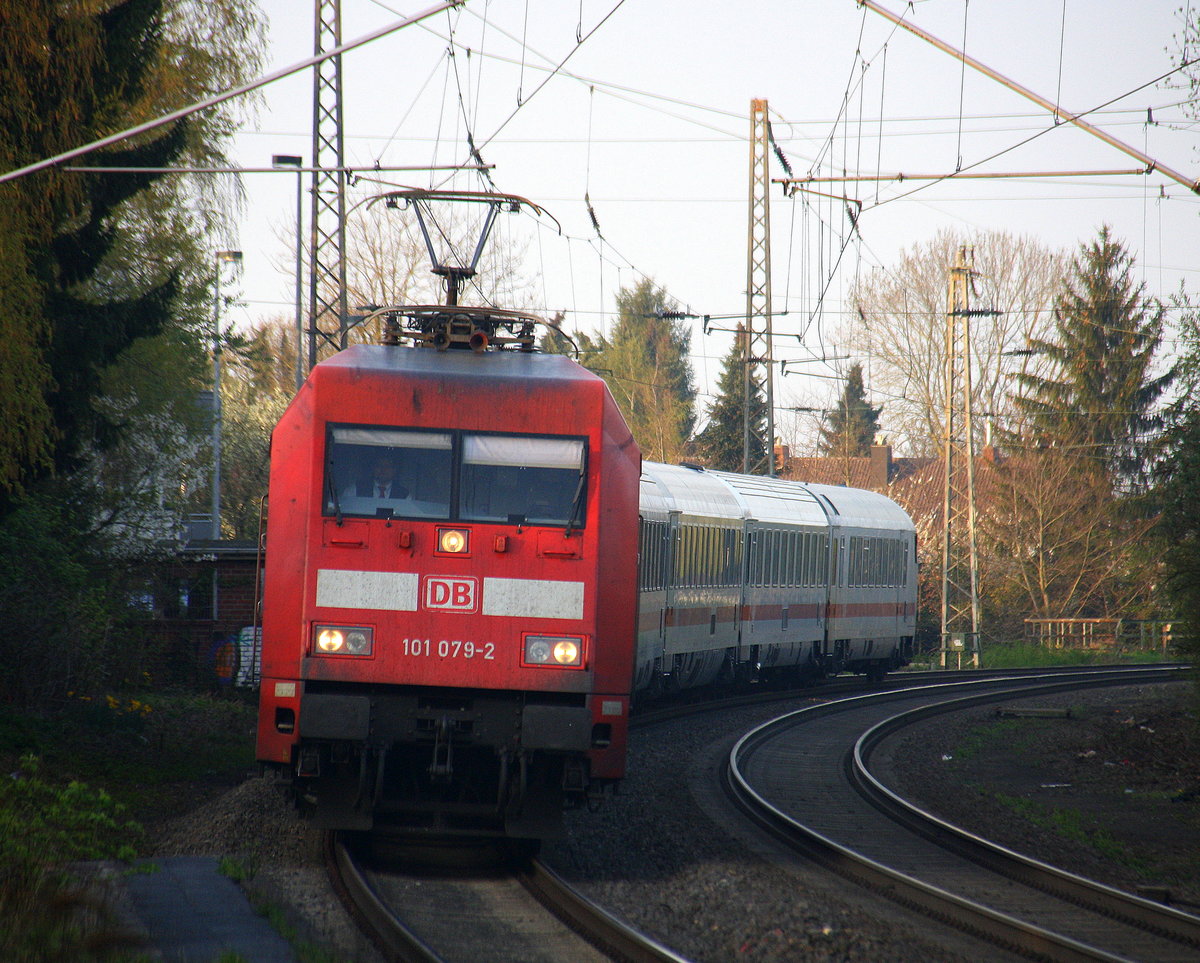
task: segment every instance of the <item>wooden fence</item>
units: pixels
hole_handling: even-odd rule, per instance
[[[1159,620],[1067,618],[1057,619],[1025,619],[1025,639],[1028,643],[1063,649],[1107,650],[1112,649],[1167,650],[1172,640],[1172,622]]]

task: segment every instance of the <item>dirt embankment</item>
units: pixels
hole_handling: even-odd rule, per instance
[[[1168,890],[1171,901],[1200,910],[1200,730],[1195,689],[1188,683],[1120,688],[1021,700],[930,721],[905,734],[897,755],[896,788],[943,818],[1018,851],[1124,889],[1141,890],[1159,899]]]

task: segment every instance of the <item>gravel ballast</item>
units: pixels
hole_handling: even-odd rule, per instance
[[[723,754],[741,732],[787,709],[778,705],[683,719],[633,734],[626,783],[596,811],[568,814],[568,839],[545,846],[543,857],[583,892],[623,918],[695,961],[921,960],[942,961],[980,959],[980,944],[933,924],[805,862],[777,854],[772,843],[752,829],[724,830],[727,810],[716,776]],[[1187,790],[1200,788],[1196,757],[1193,689],[1184,684],[1093,691],[1059,700],[1075,710],[1073,719],[998,720],[993,707],[961,714],[900,736],[884,761],[896,788],[974,830],[1119,886],[1166,885],[1178,899],[1200,898],[1200,801]],[[338,960],[377,960],[335,901],[320,864],[319,834],[298,819],[272,785],[256,777],[161,829],[154,851],[162,855],[234,855],[256,870],[250,886],[301,924],[302,935],[332,948]],[[1009,800],[1019,798],[1103,817],[1106,836],[1063,838],[1060,827],[1031,821]],[[1150,799],[1178,821],[1147,820],[1142,807]],[[1044,783],[1066,796],[1039,798]],[[1120,846],[1096,844],[1111,836]],[[1005,958],[989,948],[988,960]],[[1014,720],[1023,738],[1013,739]]]

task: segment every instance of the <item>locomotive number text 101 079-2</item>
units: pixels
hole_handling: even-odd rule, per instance
[[[401,643],[404,656],[472,659],[495,660],[495,643],[477,643],[469,641],[451,640],[440,640],[436,642],[430,639],[404,638]]]

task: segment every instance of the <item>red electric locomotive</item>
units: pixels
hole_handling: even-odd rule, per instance
[[[451,307],[440,325],[426,326],[423,346],[355,346],[316,366],[273,433],[266,552],[258,758],[289,781],[298,800],[321,827],[540,838],[555,833],[564,806],[581,803],[623,777],[635,632],[639,451],[603,381],[565,357],[520,349],[482,350],[496,330]],[[603,560],[631,560],[602,571]],[[464,319],[477,327],[455,334]]]

